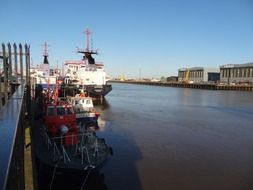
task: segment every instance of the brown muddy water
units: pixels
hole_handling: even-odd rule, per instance
[[[191,89],[121,84],[113,83],[113,90],[108,94],[104,103],[96,106],[101,115],[99,122],[100,128],[97,132],[97,136],[104,137],[108,145],[112,146],[114,154],[100,171],[99,176],[102,176],[102,186],[92,186],[86,189],[132,190],[249,190],[253,189],[253,92],[225,91],[215,91]]]

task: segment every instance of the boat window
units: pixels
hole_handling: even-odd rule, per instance
[[[64,107],[57,107],[57,115],[65,115],[65,111]]]
[[[86,100],[86,104],[90,104],[90,100]]]
[[[74,114],[73,113],[71,107],[67,107],[69,108],[66,108],[66,111],[68,115]]]
[[[53,107],[49,107],[48,110],[48,116],[52,116],[55,115],[54,112],[54,108]]]

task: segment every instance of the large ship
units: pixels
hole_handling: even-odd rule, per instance
[[[73,88],[77,88],[77,89],[85,91],[88,95],[94,98],[102,98],[109,93],[112,89],[111,85],[107,83],[109,79],[110,78],[106,76],[106,73],[104,69],[104,65],[101,63],[95,62],[95,59],[91,56],[97,54],[97,51],[93,51],[91,47],[91,50],[89,46],[90,41],[89,38],[91,33],[89,29],[88,28],[85,32],[87,37],[87,45],[86,49],[82,50],[83,49],[78,49],[77,52],[83,54],[83,56],[81,60],[75,61],[66,61],[64,64],[65,77],[64,81],[63,88],[67,89],[72,87]]]

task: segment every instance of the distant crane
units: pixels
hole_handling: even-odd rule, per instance
[[[124,74],[121,74],[119,78],[121,82],[122,81],[125,81],[126,79]]]
[[[183,81],[184,83],[188,83],[189,81],[189,76],[190,70],[188,68],[185,73],[185,75]]]

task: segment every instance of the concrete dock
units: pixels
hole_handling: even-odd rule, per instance
[[[30,133],[30,129],[27,125],[27,128],[25,130],[25,141],[24,158],[24,166],[25,184],[25,189],[28,190],[32,190],[34,189],[33,172],[32,154],[31,149],[31,140]]]

